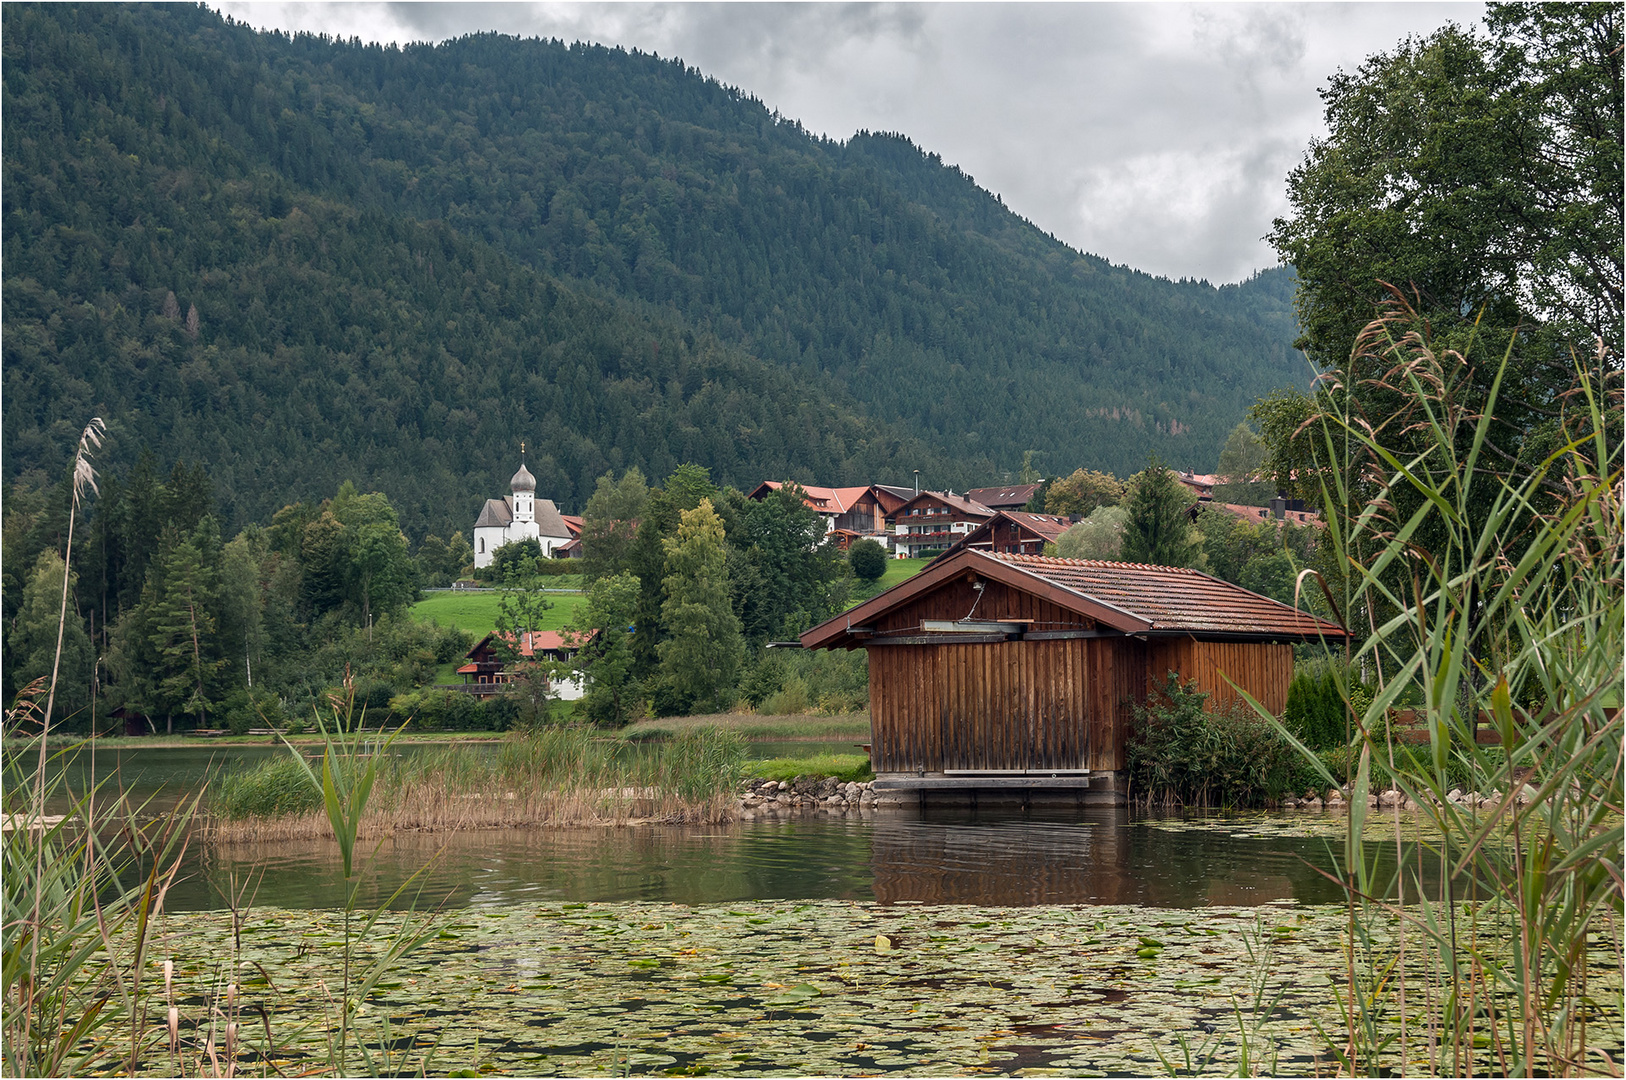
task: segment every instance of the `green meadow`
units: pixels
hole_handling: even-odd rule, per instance
[[[414,617],[424,621],[433,621],[442,626],[453,626],[471,633],[477,640],[495,629],[500,593],[496,591],[467,591],[457,590],[431,593],[410,609]],[[569,621],[578,607],[585,602],[585,595],[573,592],[550,592],[546,595],[553,606],[545,612],[539,630],[559,630]]]

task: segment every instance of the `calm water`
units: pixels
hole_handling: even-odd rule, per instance
[[[1047,814],[890,811],[863,817],[814,816],[713,827],[659,827],[511,830],[396,836],[373,848],[363,878],[363,903],[377,906],[421,870],[398,904],[485,906],[546,899],[582,901],[646,900],[690,904],[766,899],[838,899],[1003,905],[1066,904],[1130,904],[1166,907],[1255,904],[1283,900],[1324,904],[1340,897],[1314,867],[1332,866],[1328,840],[1285,836],[1233,836],[1223,829],[1182,827],[1174,821],[1100,808]],[[182,880],[168,895],[172,911],[221,908],[233,890],[251,892],[256,904],[291,907],[337,907],[345,890],[335,845],[329,841],[193,847]],[[115,774],[132,795],[163,805],[222,771],[240,768],[286,750],[268,747],[129,751],[98,755],[97,775]],[[70,766],[82,775],[88,761]]]

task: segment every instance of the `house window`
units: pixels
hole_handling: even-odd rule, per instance
[[[479,541],[480,547],[480,553],[485,553],[485,539],[481,538]]]

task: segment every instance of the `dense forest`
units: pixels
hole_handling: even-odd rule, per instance
[[[4,479],[61,477],[80,427],[94,414],[109,422],[108,465],[128,469],[145,446],[163,463],[205,462],[221,526],[228,535],[294,501],[325,498],[345,480],[388,494],[411,538],[466,529],[482,499],[499,493],[523,438],[542,493],[579,510],[600,474],[635,466],[656,477],[689,460],[742,487],[772,475],[826,483],[905,481],[916,467],[942,487],[1012,475],[1028,449],[1048,472],[1087,466],[1129,473],[1154,449],[1175,464],[1206,467],[1254,397],[1305,376],[1292,348],[1291,271],[1274,269],[1236,287],[1161,280],[1070,249],[1012,213],[968,176],[896,135],[861,133],[845,143],[823,139],[680,62],[614,49],[484,35],[404,49],[254,31],[197,6],[8,5],[3,9]]]

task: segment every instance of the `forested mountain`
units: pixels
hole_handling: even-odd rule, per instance
[[[826,141],[679,62],[625,51],[486,35],[403,49],[253,31],[196,6],[7,5],[3,8],[4,476],[60,471],[87,416],[107,417],[116,456],[150,445],[162,459],[206,462],[228,526],[266,518],[283,503],[332,491],[343,478],[388,493],[414,535],[465,528],[482,499],[497,492],[525,438],[542,493],[578,509],[601,472],[636,464],[655,477],[690,459],[735,485],[779,475],[826,483],[902,480],[921,467],[932,482],[960,486],[1013,471],[1029,448],[1048,472],[1082,465],[1130,473],[1155,449],[1173,463],[1207,467],[1244,409],[1265,390],[1305,378],[1291,343],[1290,272],[1273,270],[1237,287],[1160,280],[1072,250],[1020,219],[963,173],[892,134]]]

